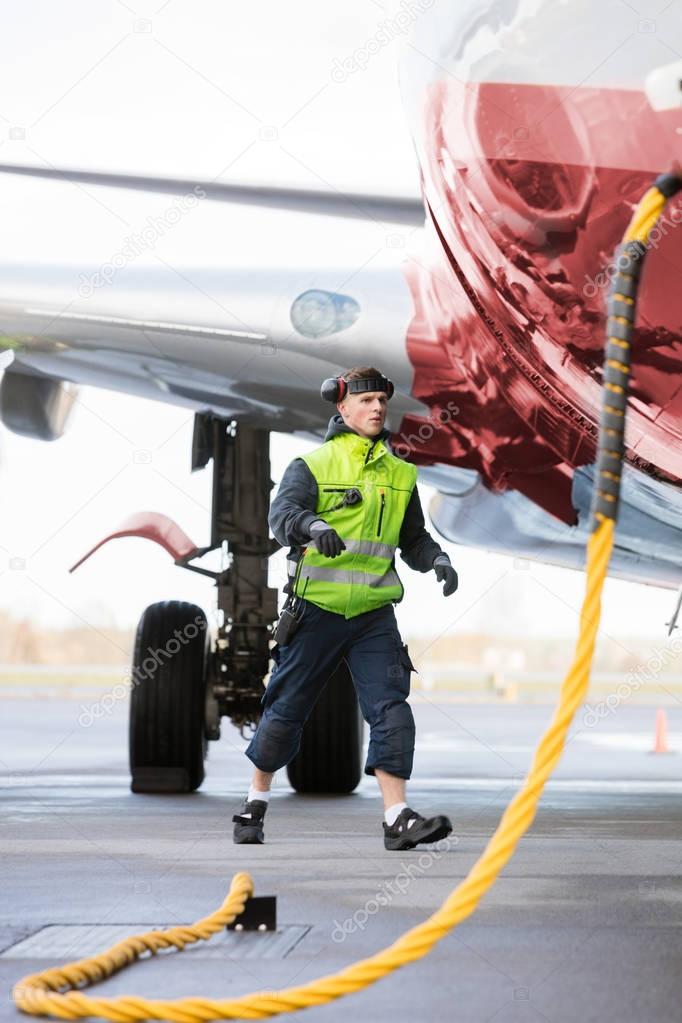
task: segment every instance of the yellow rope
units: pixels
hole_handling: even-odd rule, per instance
[[[385,949],[338,972],[286,990],[257,992],[224,1001],[195,997],[172,1000],[151,1000],[134,996],[95,999],[73,989],[96,983],[124,968],[144,954],[175,946],[179,951],[187,944],[209,938],[234,920],[243,911],[246,900],[253,894],[253,880],[247,872],[235,873],[226,899],[216,912],[190,926],[175,927],[165,931],[151,931],[125,939],[102,954],[23,978],[12,990],[16,1006],[26,1013],[72,1019],[94,1016],[122,1023],[151,1019],[188,1023],[221,1019],[259,1019],[322,1004],[363,989],[406,964],[422,958],[460,922],[470,916],[512,856],[519,841],[531,825],[545,784],[559,761],[573,716],[587,695],[591,664],[601,611],[601,595],[613,545],[615,520],[598,514],[600,521],[587,544],[586,591],[581,611],[579,635],[572,664],[562,684],[557,709],[536,750],[528,777],[508,806],[488,844],[463,881],[457,885],[438,910]],[[646,240],[666,201],[655,187],[644,196],[623,240]]]

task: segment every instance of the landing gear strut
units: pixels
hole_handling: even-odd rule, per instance
[[[201,608],[175,600],[147,607],[139,623],[133,660],[130,729],[130,765],[134,792],[190,792],[203,782],[207,741],[220,739],[220,718],[228,716],[243,736],[259,724],[264,681],[269,669],[271,634],[278,612],[277,590],[268,586],[268,559],[280,546],[269,537],[268,517],[270,489],[269,432],[206,414],[196,415],[192,449],[192,470],[201,469],[213,460],[211,543],[198,549],[171,523],[182,539],[157,526],[152,537],[174,553],[177,564],[216,580],[219,625],[214,645],[210,647],[206,618]],[[300,751],[287,769],[292,786],[299,792],[351,792],[360,779],[363,723],[350,674],[344,662],[334,673],[306,723]],[[215,573],[192,562],[227,543],[229,562],[226,569]],[[120,531],[117,535],[150,535],[139,528]]]
[[[192,448],[192,470],[200,469],[213,459],[211,543],[177,558],[175,563],[216,580],[219,628],[213,649],[208,648],[206,619],[200,608],[176,601],[153,605],[144,612],[137,631],[132,677],[134,684],[131,702],[130,759],[133,792],[186,792],[195,790],[203,780],[207,741],[220,739],[220,718],[228,716],[241,731],[257,726],[264,679],[268,671],[271,628],[277,616],[277,590],[268,586],[268,557],[280,546],[269,538],[267,519],[270,487],[269,432],[229,422],[208,414],[196,415]],[[203,617],[203,633],[179,659],[176,655],[161,658],[176,631],[190,628],[193,619]],[[215,573],[192,562],[227,543],[230,562],[225,570]],[[151,645],[157,651],[157,665],[145,667]]]
[[[268,516],[270,491],[273,485],[270,475],[269,431],[222,420],[210,415],[196,415],[192,453],[192,471],[204,467],[213,459],[213,480],[210,551],[227,543],[230,559],[229,567],[221,573],[209,573],[216,581],[219,622],[217,642],[210,659],[208,674],[209,704],[208,739],[217,739],[220,735],[219,719],[226,715],[241,730],[255,726],[259,718],[264,678],[268,672],[271,631],[278,614],[278,590],[268,586],[268,559],[281,546],[269,537]],[[186,567],[206,574],[205,570],[187,563]]]

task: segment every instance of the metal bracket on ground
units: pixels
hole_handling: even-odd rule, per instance
[[[276,907],[276,896],[260,896],[247,899],[243,912],[231,923],[227,925],[227,930],[248,931],[273,931],[277,930]]]

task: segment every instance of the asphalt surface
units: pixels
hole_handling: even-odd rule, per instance
[[[24,1019],[10,1000],[11,985],[26,974],[102,950],[118,938],[150,927],[192,922],[220,905],[235,871],[247,869],[254,877],[257,894],[278,896],[278,934],[231,935],[139,963],[94,989],[93,995],[135,994],[167,998],[195,995],[220,998],[299,985],[341,969],[385,947],[436,909],[475,862],[529,765],[534,745],[552,713],[549,706],[472,706],[415,699],[418,743],[408,802],[423,813],[446,812],[455,830],[447,843],[399,854],[384,851],[377,783],[368,777],[351,797],[321,798],[295,795],[280,771],[268,813],[264,847],[233,846],[231,819],[248,784],[249,766],[238,731],[225,723],[223,740],[211,745],[207,780],[199,793],[186,797],[136,796],[128,790],[126,704],[118,700],[97,718],[92,711],[98,697],[90,691],[64,698],[6,694],[0,700],[1,721],[0,1020]],[[594,722],[595,714],[580,714],[563,761],[544,795],[537,819],[506,870],[476,911],[427,956],[365,990],[331,1004],[291,1014],[295,1019],[338,1021],[356,1012],[363,1020],[562,1021],[674,1021],[682,1015],[682,708],[667,711],[672,754],[651,755],[655,708],[620,706]]]

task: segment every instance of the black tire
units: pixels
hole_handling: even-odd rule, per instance
[[[129,726],[129,760],[132,777],[131,788],[135,793],[156,792],[174,793],[195,791],[204,779],[204,762],[206,755],[205,714],[208,640],[209,636],[206,615],[197,605],[179,601],[167,601],[150,605],[144,612],[137,627],[131,676],[132,683]]]
[[[299,751],[287,767],[289,782],[297,792],[340,794],[353,792],[362,775],[362,761],[364,724],[351,674],[345,661],[342,661],[330,678],[318,699],[304,727]]]

